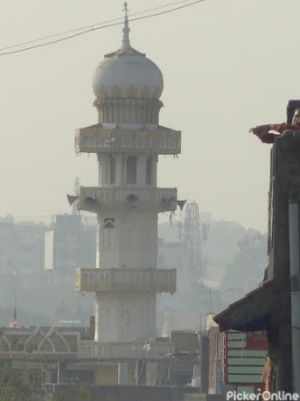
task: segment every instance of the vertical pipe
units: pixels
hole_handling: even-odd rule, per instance
[[[289,240],[290,262],[291,298],[291,311],[292,339],[293,385],[294,392],[300,394],[300,285],[299,287],[300,279],[299,256],[299,207],[298,203],[291,199],[289,205]]]

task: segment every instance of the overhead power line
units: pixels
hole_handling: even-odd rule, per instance
[[[70,34],[84,30],[90,29],[92,27],[96,27],[99,25],[107,24],[113,22],[119,21],[119,22],[123,20],[123,17],[116,17],[111,19],[102,21],[84,26],[76,28],[45,36],[40,37],[35,39],[11,45],[0,48],[0,52],[10,49],[27,45],[37,42],[52,39],[64,35]],[[129,14],[133,16],[139,15],[158,10],[164,8],[173,6],[181,3],[185,3],[191,0],[182,0],[174,2],[165,4],[161,6]]]
[[[4,56],[28,51],[37,48],[45,47],[51,45],[75,38],[94,31],[111,27],[121,25],[123,24],[123,17],[118,17],[112,19],[100,22],[95,24],[82,27],[42,37],[32,40],[0,48],[0,56]],[[204,1],[205,0],[196,0],[191,2],[188,0],[182,0],[163,5],[158,7],[134,13],[130,14],[128,21],[132,22],[140,20],[152,18],[169,13],[195,5]],[[179,5],[168,9],[167,10],[157,11],[167,7],[175,6]],[[177,5],[183,3],[185,4]],[[145,14],[147,15],[140,15]],[[42,43],[35,43],[40,42]]]

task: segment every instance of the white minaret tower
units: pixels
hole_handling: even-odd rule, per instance
[[[159,113],[162,103],[159,99],[163,89],[163,77],[158,67],[144,55],[130,46],[127,10],[126,2],[122,45],[120,49],[107,55],[96,71],[93,87],[96,96],[95,105],[98,111],[98,124],[77,130],[76,139],[76,152],[97,153],[99,174],[98,187],[80,187],[77,202],[78,209],[96,213],[98,220],[98,244],[96,269],[77,269],[76,290],[96,292],[95,341],[98,345],[97,356],[104,344],[119,344],[119,351],[124,346],[122,355],[128,357],[129,350],[128,343],[142,346],[146,342],[155,346],[156,324],[156,293],[167,292],[173,293],[176,289],[176,269],[157,269],[157,227],[158,213],[176,210],[177,204],[177,188],[157,188],[157,163],[159,154],[170,155],[180,154],[181,136],[180,132],[158,125]],[[140,358],[136,348],[131,348],[133,358]]]

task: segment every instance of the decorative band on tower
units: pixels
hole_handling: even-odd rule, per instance
[[[177,208],[177,188],[157,188],[157,168],[159,155],[178,155],[181,150],[181,132],[159,125],[159,112],[162,106],[160,98],[163,88],[163,77],[159,68],[143,54],[134,49],[130,44],[127,5],[126,3],[122,45],[120,49],[107,55],[97,68],[93,86],[96,98],[94,103],[98,111],[98,124],[76,130],[75,151],[97,154],[99,176],[98,185],[91,187],[80,187],[75,199],[77,209],[95,213],[98,221],[97,264],[95,269],[78,268],[76,275],[76,290],[96,293],[95,325],[95,340],[97,344],[116,343],[123,344],[128,352],[128,342],[142,347],[145,341],[154,341],[156,334],[156,294],[164,292],[174,293],[176,289],[176,269],[157,269],[158,213],[173,211]]]

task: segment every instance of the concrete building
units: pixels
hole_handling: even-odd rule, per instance
[[[75,268],[79,266],[87,266],[92,267],[95,263],[95,251],[96,247],[95,232],[95,228],[90,225],[84,225],[81,214],[63,214],[54,216],[50,229],[45,232],[45,252],[44,267],[47,271],[53,269],[66,274],[72,274]]]
[[[95,153],[98,159],[99,178],[98,187],[80,187],[76,204],[78,209],[96,213],[98,220],[97,260],[95,269],[77,269],[76,286],[78,291],[95,292],[96,301],[95,334],[94,340],[86,344],[86,357],[97,358],[107,349],[113,349],[114,353],[109,364],[99,366],[99,383],[113,383],[126,384],[133,383],[133,364],[140,359],[148,360],[148,372],[154,372],[157,361],[168,357],[173,351],[172,344],[156,341],[156,294],[164,292],[176,292],[176,269],[157,269],[157,229],[158,213],[172,211],[177,207],[177,188],[157,188],[157,165],[159,154],[175,155],[180,153],[182,133],[159,125],[159,112],[162,106],[160,99],[163,88],[163,76],[158,67],[142,53],[134,49],[130,44],[128,20],[126,11],[123,32],[122,47],[118,50],[106,55],[104,60],[97,68],[93,85],[96,98],[95,103],[98,113],[98,123],[78,130],[76,136],[76,152]]]
[[[265,272],[262,284],[244,297],[234,303],[214,317],[222,331],[235,330],[247,332],[259,330],[266,330],[268,339],[268,349],[270,360],[270,366],[266,385],[271,391],[300,392],[300,349],[299,294],[300,282],[299,243],[300,161],[300,130],[287,130],[277,137],[271,151],[270,187],[269,196],[268,254],[269,262]],[[288,123],[290,124],[293,113],[300,108],[300,101],[289,101],[288,108]]]
[[[17,239],[18,249],[17,263],[18,265],[18,272],[26,273],[30,273],[42,270],[43,266],[44,256],[44,239],[46,228],[44,224],[40,223],[40,224],[33,222],[21,222],[15,225],[15,230]]]
[[[174,401],[201,400],[197,397],[198,389],[194,387],[183,387],[175,384],[162,386],[152,385],[145,386],[141,385],[132,386],[124,385],[97,385],[96,381],[99,368],[96,364],[92,365],[84,356],[84,347],[90,332],[80,327],[69,328],[65,327],[58,328],[52,327],[31,327],[29,328],[10,328],[2,329],[0,347],[1,373],[5,372],[5,377],[10,373],[17,372],[19,381],[18,385],[22,386],[24,374],[28,375],[32,380],[31,399],[44,400],[57,399],[67,401],[97,401],[101,400],[118,401],[130,401],[134,400],[153,401]],[[188,358],[185,352],[182,356],[178,355],[176,360],[178,365],[188,370],[187,359],[191,359],[192,355]],[[185,349],[185,341],[175,348],[178,354]],[[174,367],[174,373],[170,373],[171,377],[175,377],[179,367]],[[6,385],[5,378],[0,383]],[[193,346],[189,351],[194,352]],[[103,356],[107,355],[109,350]]]
[[[17,267],[16,248],[16,237],[15,224],[13,218],[9,217],[1,218],[0,223],[0,272],[10,272],[16,271]]]
[[[42,269],[43,264],[44,244],[44,234],[46,229],[45,225],[29,221],[23,222],[15,222],[13,218],[9,216],[4,218],[0,218],[0,273],[8,273],[12,274],[20,273],[27,274]]]

